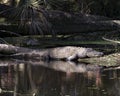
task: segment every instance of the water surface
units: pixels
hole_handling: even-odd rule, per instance
[[[120,96],[120,70],[118,69],[106,69],[103,67],[95,65],[90,64],[86,64],[80,63],[76,64],[72,62],[55,61],[53,62],[31,61],[8,60],[7,60],[0,60],[0,96]]]

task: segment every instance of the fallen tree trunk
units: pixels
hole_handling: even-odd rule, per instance
[[[5,44],[0,44],[0,54],[3,55],[1,54],[5,55],[9,55],[23,52],[27,52],[32,51],[32,49],[22,48],[23,47],[18,47],[11,45],[7,44],[9,45]]]

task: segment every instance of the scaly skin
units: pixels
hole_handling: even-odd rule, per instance
[[[65,59],[69,61],[74,60],[79,58],[92,57],[96,57],[101,56],[104,54],[101,52],[96,51],[91,48],[75,47],[69,46],[65,46],[67,47],[62,47],[52,48],[43,50],[39,51],[41,50],[36,50],[27,52],[19,53],[11,56],[15,56],[15,58],[19,57],[20,58],[35,59],[40,59],[44,60],[49,59],[53,59],[58,60]]]
[[[70,61],[75,59],[89,57],[96,57],[101,56],[104,54],[101,52],[96,51],[91,48],[77,47],[67,46],[65,47],[61,47],[49,49],[46,51],[49,51],[49,54],[50,58],[62,59],[66,59]]]

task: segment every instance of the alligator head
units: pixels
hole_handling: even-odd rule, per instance
[[[103,52],[99,52],[95,50],[91,49],[93,48],[88,48],[88,49],[86,53],[87,57],[99,57],[104,55]]]

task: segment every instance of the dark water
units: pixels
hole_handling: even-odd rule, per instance
[[[118,69],[111,70],[99,66],[87,64],[83,64],[83,63],[76,64],[72,62],[68,62],[56,61],[52,62],[32,61],[27,61],[9,60],[1,60],[0,63],[0,96],[120,96],[120,70]]]

